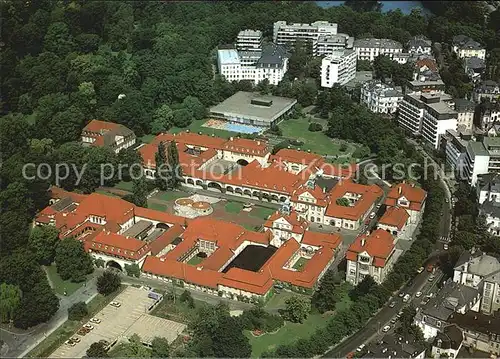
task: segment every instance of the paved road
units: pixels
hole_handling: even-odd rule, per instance
[[[326,353],[324,357],[344,357],[349,353],[355,351],[359,345],[370,342],[379,335],[380,329],[387,325],[390,321],[406,304],[397,296],[395,308],[391,308],[387,305],[382,308],[374,317],[369,320],[363,328]],[[448,202],[443,205],[443,214],[441,218],[440,236],[448,237],[450,233],[451,215],[450,203],[451,199],[451,194],[445,182],[442,179],[439,184],[444,188]],[[412,295],[416,304],[420,303],[420,299],[414,299],[415,293],[422,291],[428,282],[429,273],[425,271],[416,276],[413,281],[410,281],[410,285],[401,289],[401,291]],[[438,253],[443,250],[443,243],[438,241],[433,252],[430,257],[434,256]],[[423,156],[429,157],[424,151]],[[435,279],[434,283],[438,282],[439,278]]]

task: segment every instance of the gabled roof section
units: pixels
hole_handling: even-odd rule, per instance
[[[381,229],[377,229],[369,235],[364,234],[357,237],[354,242],[350,245],[346,255],[347,260],[356,261],[358,254],[365,252],[373,258],[373,265],[377,267],[384,267],[387,259],[391,254],[395,247],[394,243],[394,239],[390,233]]]
[[[383,195],[382,189],[376,185],[364,185],[355,183],[350,180],[345,180],[339,182],[330,193],[330,201],[325,214],[330,217],[347,219],[350,220],[360,220],[370,209],[377,199]],[[336,201],[346,195],[346,193],[353,193],[361,196],[353,206],[343,206],[336,204]]]
[[[384,224],[384,225],[396,227],[400,230],[404,227],[409,218],[408,212],[404,209],[400,207],[395,206],[393,207],[388,207],[384,214],[380,219],[378,224]]]
[[[426,191],[418,187],[405,183],[401,183],[397,185],[392,187],[386,198],[385,204],[389,206],[396,206],[398,201],[401,197],[405,197],[410,203],[410,210],[420,211],[425,200],[427,195]]]
[[[299,217],[296,211],[291,210],[290,214],[285,214],[278,211],[274,212],[268,219],[263,226],[267,228],[272,228],[275,221],[280,220],[278,219],[283,219],[292,226],[291,231],[295,233],[303,233],[308,227],[308,223],[304,220]]]

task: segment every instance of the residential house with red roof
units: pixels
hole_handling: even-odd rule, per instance
[[[272,246],[279,247],[284,242],[292,238],[300,241],[308,227],[308,222],[298,216],[297,211],[290,210],[289,214],[283,211],[277,211],[270,216],[264,224],[264,229],[271,232],[273,236],[271,243]]]
[[[349,247],[346,253],[347,267],[346,276],[346,280],[354,285],[358,284],[368,275],[373,277],[374,281],[380,284],[383,282],[402,251],[395,248],[395,239],[390,233],[382,229],[377,229],[368,235],[366,234],[359,235]]]
[[[399,238],[404,232],[407,227],[410,217],[407,211],[403,208],[396,206],[387,208],[384,214],[379,220],[377,224],[377,228],[383,229],[391,233],[394,237]]]
[[[111,122],[97,120],[93,120],[82,129],[81,140],[83,144],[88,146],[109,147],[116,153],[132,146],[136,143],[136,137],[133,131],[122,125]]]
[[[387,207],[393,207],[398,206],[406,210],[409,215],[409,222],[415,225],[419,221],[424,210],[427,192],[421,188],[417,187],[413,184],[401,183],[400,184],[393,186],[387,195],[385,203]]]

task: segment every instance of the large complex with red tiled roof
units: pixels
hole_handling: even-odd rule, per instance
[[[382,283],[395,262],[401,251],[395,248],[395,240],[391,234],[385,230],[381,229],[377,229],[370,234],[363,234],[357,237],[353,243],[349,247],[346,253],[347,267],[346,276],[346,280],[356,285],[363,280],[365,276],[370,275],[378,283]]]
[[[134,145],[136,141],[136,137],[133,131],[122,125],[111,122],[97,120],[93,120],[82,129],[81,140],[84,145],[104,147],[109,147],[116,153],[123,149],[129,148]]]
[[[355,175],[356,165],[343,166],[326,163],[321,156],[307,152],[290,149],[282,149],[274,155],[270,154],[269,145],[262,141],[237,138],[226,140],[220,138],[183,132],[178,134],[160,134],[150,144],[140,148],[146,167],[146,176],[153,178],[155,169],[154,158],[160,142],[176,141],[179,151],[179,161],[182,167],[184,185],[188,187],[210,189],[250,199],[255,199],[278,203],[290,201],[298,216],[309,221],[327,225],[333,225],[344,228],[357,229],[381,196],[383,191],[377,186],[367,186],[354,183],[349,178]],[[335,201],[342,197],[349,198],[350,206],[338,206]],[[237,163],[247,165],[238,167]]]
[[[308,223],[292,211],[277,212],[269,218],[264,232],[249,231],[239,225],[207,217],[199,217],[191,220],[150,209],[138,207],[124,200],[95,193],[88,195],[78,195],[52,188],[54,203],[39,213],[35,220],[35,225],[53,225],[59,229],[61,238],[72,236],[84,243],[84,248],[97,260],[103,261],[104,265],[123,268],[127,265],[136,264],[140,266],[144,275],[182,283],[187,287],[235,299],[265,297],[269,294],[274,284],[279,283],[300,291],[310,292],[335,258],[341,240],[339,235],[308,232]],[[230,265],[248,247],[274,251],[256,271]],[[273,230],[279,225],[282,229],[289,223],[292,236],[286,239]],[[301,257],[308,262],[299,270],[292,268]],[[202,251],[205,256],[197,265],[189,262]]]
[[[386,198],[385,203],[388,207],[398,206],[406,210],[410,217],[410,223],[417,223],[425,207],[425,203],[427,195],[426,191],[413,185],[406,183],[401,183],[392,187]]]

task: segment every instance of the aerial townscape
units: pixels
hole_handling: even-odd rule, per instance
[[[500,358],[500,1],[161,1],[1,0],[0,81],[0,356],[7,358],[153,358],[182,357],[239,358]]]

